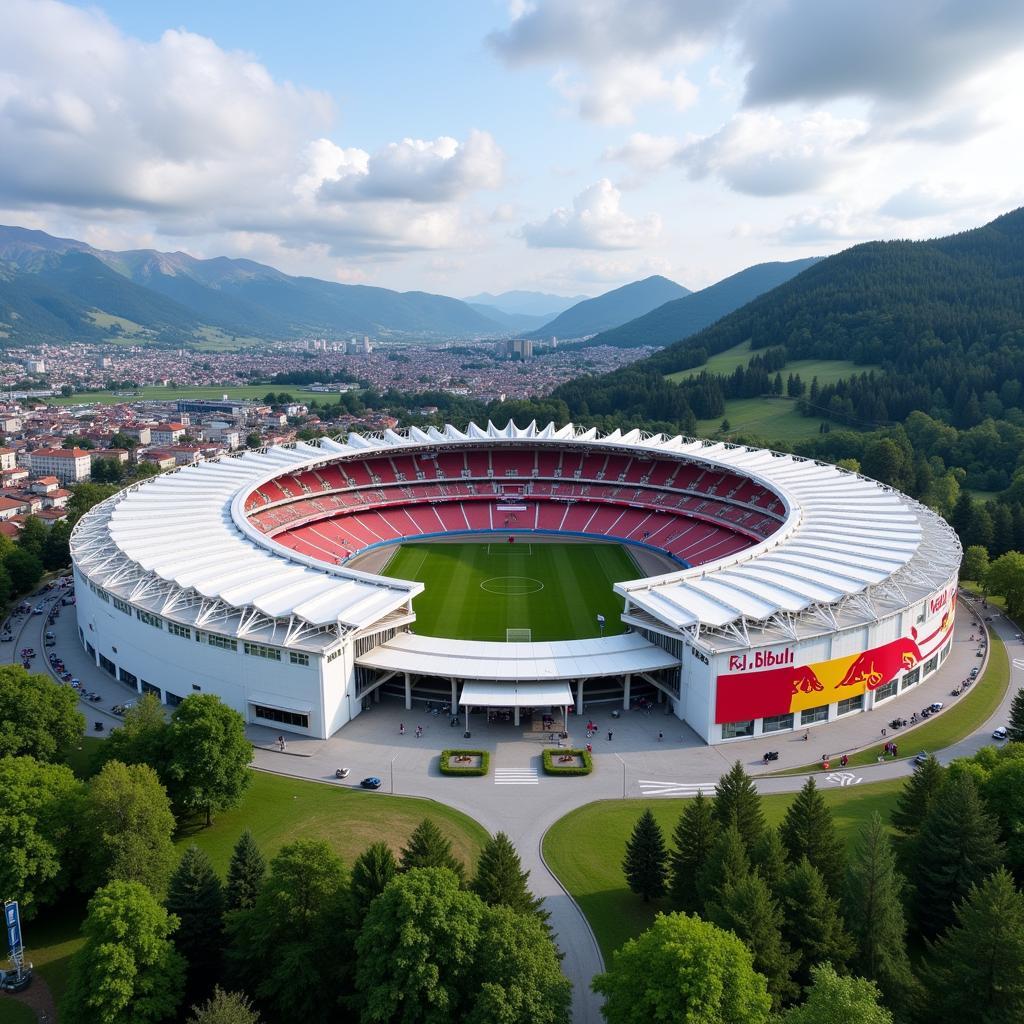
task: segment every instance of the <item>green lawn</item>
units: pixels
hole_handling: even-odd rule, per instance
[[[728,435],[754,435],[767,441],[783,442],[806,439],[818,435],[822,420],[816,417],[804,417],[798,412],[795,400],[783,398],[750,398],[727,400],[724,416],[712,419],[697,421],[697,436],[714,437],[719,435],[722,419],[728,419],[730,426]]]
[[[25,1005],[16,1001],[13,997],[5,994],[0,996],[0,1024],[35,1024],[37,1019],[35,1013]]]
[[[464,639],[506,641],[506,628],[530,628],[533,642],[598,637],[597,613],[605,615],[607,635],[625,632],[620,618],[624,604],[611,588],[615,582],[639,578],[642,574],[624,547],[613,544],[532,543],[521,538],[511,545],[500,537],[491,543],[403,544],[383,571],[387,576],[423,582],[427,589],[414,600],[417,633]]]
[[[557,821],[543,838],[543,854],[548,865],[579,904],[594,931],[605,959],[627,939],[638,935],[650,925],[657,910],[667,909],[658,902],[645,903],[627,889],[621,866],[626,842],[639,815],[649,806],[668,841],[685,805],[682,799],[599,801],[577,809]],[[823,797],[832,809],[838,831],[849,844],[875,811],[888,820],[902,782],[894,780],[867,786],[823,789]],[[761,798],[766,817],[772,825],[780,823],[793,795],[781,794]]]
[[[47,400],[52,404],[61,405],[80,405],[113,404],[143,400],[210,399],[219,399],[226,394],[231,400],[248,399],[261,399],[269,392],[275,390],[275,386],[268,384],[243,386],[215,386],[201,387],[179,386],[172,387],[148,386],[129,392],[100,391],[79,393],[69,397],[55,396]],[[277,390],[290,390],[285,387],[281,387]]]

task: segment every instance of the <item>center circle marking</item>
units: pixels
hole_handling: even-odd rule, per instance
[[[480,588],[486,592],[502,596],[525,596],[539,592],[544,589],[544,584],[540,581],[529,577],[509,576],[488,578],[480,583]]]

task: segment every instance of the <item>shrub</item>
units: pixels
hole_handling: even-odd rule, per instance
[[[484,776],[488,774],[490,755],[488,751],[480,750],[456,749],[446,749],[441,752],[440,759],[440,770],[443,775],[458,776]],[[452,759],[459,756],[480,757],[480,763],[476,766],[462,766],[452,763]]]
[[[543,767],[546,774],[566,776],[578,776],[589,775],[593,770],[592,754],[585,749],[576,749],[556,748],[543,750]],[[555,758],[566,754],[572,755],[582,759],[582,765],[560,765]]]

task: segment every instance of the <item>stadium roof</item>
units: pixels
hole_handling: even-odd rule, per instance
[[[745,638],[747,629],[765,623],[794,636],[798,617],[814,617],[821,626],[835,625],[843,609],[858,601],[866,621],[878,616],[872,604],[881,595],[895,595],[904,605],[947,581],[959,563],[961,549],[953,531],[934,513],[894,490],[852,472],[788,454],[676,436],[617,430],[606,435],[572,425],[518,427],[511,422],[504,427],[416,428],[276,447],[200,463],[126,489],[93,510],[77,525],[72,544],[76,564],[104,587],[115,584],[135,600],[153,593],[165,615],[176,605],[202,603],[198,619],[234,614],[239,634],[267,623],[289,643],[316,631],[352,632],[404,611],[423,584],[385,578],[326,563],[287,548],[261,533],[246,517],[245,499],[255,488],[278,475],[347,458],[401,449],[434,451],[449,445],[520,443],[606,447],[643,457],[681,458],[747,475],[778,495],[786,510],[785,522],[771,536],[752,547],[700,567],[616,585],[627,601],[627,621],[695,635],[708,632]],[[538,653],[533,678],[593,675],[573,667],[563,672]],[[469,669],[445,673],[472,677]]]

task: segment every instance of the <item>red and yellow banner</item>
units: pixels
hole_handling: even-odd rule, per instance
[[[789,665],[764,670],[731,672],[717,676],[716,723],[734,722],[784,714],[828,704],[876,689],[921,662],[923,647],[929,654],[943,645],[952,629],[953,611],[952,606],[943,616],[939,627],[919,645],[915,629],[910,635],[860,653],[806,665]],[[756,652],[754,665],[780,659],[793,661],[789,650],[778,654]]]

